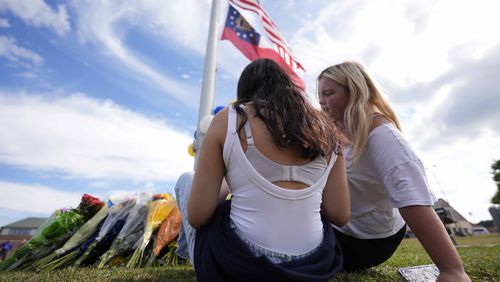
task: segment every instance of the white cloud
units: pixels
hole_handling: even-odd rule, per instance
[[[447,198],[467,218],[470,211],[476,219],[489,219],[489,201],[496,189],[489,173],[491,162],[500,156],[500,133],[498,125],[498,94],[499,57],[500,36],[496,36],[500,20],[496,13],[500,8],[499,1],[483,1],[477,2],[444,0],[440,1],[344,1],[332,2],[318,10],[317,15],[303,21],[301,27],[290,40],[292,48],[307,70],[304,76],[310,96],[314,96],[315,78],[320,71],[329,65],[352,59],[364,62],[370,71],[390,91],[389,98],[402,118],[404,132],[410,142],[419,152],[426,165],[435,170],[429,177],[438,196]]]
[[[8,19],[2,18],[0,18],[0,28],[6,28],[10,27],[10,25]]]
[[[43,64],[44,60],[40,55],[32,51],[20,46],[16,45],[16,40],[10,37],[0,36],[0,57],[4,57],[8,60],[17,64],[19,64],[25,67],[32,68],[31,66],[35,67],[39,67]]]
[[[318,16],[309,22],[306,20],[292,39],[293,47],[299,59],[302,59],[307,70],[308,85],[314,86],[314,76],[328,65],[351,59],[362,60],[381,79],[388,80],[398,85],[407,86],[414,83],[430,81],[450,68],[450,53],[459,46],[469,46],[474,52],[464,52],[468,56],[472,54],[479,58],[490,48],[500,42],[500,37],[491,35],[497,33],[497,26],[500,26],[500,19],[494,12],[500,9],[500,4],[496,1],[485,1],[477,2],[447,0],[438,2],[432,1],[336,1],[321,9]],[[475,19],[469,21],[463,19]]]
[[[40,185],[27,185],[16,183],[0,181],[0,193],[3,197],[0,197],[0,208],[10,209],[10,210],[26,212],[46,214],[50,214],[54,211],[61,208],[76,208],[81,200],[81,194],[77,193],[61,191],[53,188]]]
[[[9,11],[16,16],[28,24],[37,27],[45,27],[51,29],[59,35],[61,36],[67,33],[71,28],[67,11],[64,5],[59,5],[57,10],[54,9],[41,0],[4,0],[0,2],[0,11]]]
[[[362,60],[390,92],[389,96],[403,120],[404,133],[433,171],[429,176],[437,196],[444,196],[466,216],[468,212],[485,219],[489,218],[487,208],[495,187],[488,170],[492,160],[500,155],[499,148],[498,113],[490,110],[496,105],[497,95],[498,60],[489,60],[497,57],[500,38],[496,36],[500,20],[495,13],[500,9],[498,1],[481,0],[477,2],[444,0],[440,1],[352,1],[299,1],[301,15],[312,15],[293,22],[301,27],[294,35],[286,38],[307,71],[304,75],[308,90],[314,96],[315,76],[328,65],[351,59]],[[28,169],[58,172],[67,177],[91,178],[96,188],[106,186],[107,179],[173,180],[181,171],[192,168],[192,160],[187,155],[186,148],[192,137],[174,131],[163,121],[151,119],[106,101],[100,101],[81,96],[52,99],[29,95],[14,97],[0,94],[0,162]],[[169,55],[172,49],[189,59],[191,64],[200,62],[206,46],[210,1],[169,1],[168,6],[161,0],[117,1],[72,1],[73,26],[84,43],[95,44],[97,50],[119,62],[105,61],[120,72],[133,71],[132,76],[156,86],[177,99],[192,104],[193,96],[199,93],[197,87],[179,82],[183,72],[191,74],[185,65],[174,74],[166,75],[144,51],[129,33],[139,32],[157,47],[165,46]],[[237,78],[247,61],[230,42],[219,42],[218,69],[222,81]],[[20,46],[10,37],[1,37],[0,54],[12,62],[27,62],[31,65],[43,64],[43,57]],[[283,31],[291,31],[289,15],[282,12],[283,18],[272,18]],[[0,10],[13,10],[16,1],[0,2]],[[268,1],[263,4],[268,8],[279,6]],[[221,7],[221,22],[225,17],[225,7]],[[37,5],[47,6],[42,0]]]
[[[490,172],[494,159],[498,159],[500,155],[500,136],[491,132],[483,132],[473,140],[457,140],[452,143],[440,143],[433,146],[429,144],[424,148],[418,148],[424,163],[428,169],[428,178],[432,188],[436,196],[447,199],[452,205],[466,217],[470,219],[487,219],[491,217],[487,209],[492,205],[490,201],[496,190],[496,186],[493,180]],[[473,218],[469,217],[469,212],[473,214]]]
[[[155,32],[163,38],[162,40],[167,39],[183,46],[189,50],[192,50],[200,54],[205,52],[208,30],[211,5],[211,1],[187,0],[174,0],[168,2],[168,16],[165,16],[165,2],[161,0],[157,0],[149,1],[144,0],[140,1],[133,1],[134,5],[134,9],[144,16],[144,20],[151,24]],[[116,3],[120,4],[122,2],[118,1]]]
[[[451,203],[469,219],[477,221],[491,218],[487,209],[491,205],[490,201],[496,190],[496,186],[490,173],[490,168],[494,159],[498,159],[500,155],[500,128],[498,122],[500,115],[496,105],[500,104],[500,99],[496,93],[500,87],[500,83],[497,78],[500,74],[498,46],[479,60],[470,59],[462,61],[457,60],[451,71],[437,78],[432,82],[430,87],[423,87],[427,100],[419,99],[399,108],[403,113],[407,113],[404,120],[405,132],[408,137],[420,152],[427,165],[433,169],[433,173],[429,177],[435,179],[434,190]],[[414,90],[406,93],[407,99],[415,99],[419,92],[418,87]]]
[[[38,77],[37,73],[30,71],[24,71],[26,72],[22,72],[18,74],[18,76],[29,79],[36,79]]]
[[[110,55],[119,61],[123,65],[141,76],[142,80],[156,85],[165,92],[188,105],[193,105],[192,101],[199,95],[199,89],[189,84],[176,81],[177,75],[170,77],[161,72],[154,65],[152,60],[146,60],[147,54],[141,54],[132,47],[127,45],[127,34],[129,29],[133,27],[150,27],[142,30],[148,36],[156,41],[160,46],[171,47],[176,44],[180,45],[181,49],[197,53],[201,56],[206,45],[206,32],[208,28],[208,16],[205,12],[209,3],[196,1],[170,1],[168,5],[168,16],[166,16],[165,3],[161,1],[132,1],[126,4],[121,1],[99,1],[82,4],[76,1],[74,9],[78,16],[76,25],[80,39],[84,42],[91,42],[97,45],[106,54]]]
[[[0,94],[0,162],[10,165],[36,171],[56,172],[70,178],[99,179],[116,179],[148,181],[174,181],[182,172],[192,169],[193,159],[187,154],[187,146],[192,142],[192,138],[171,128],[164,121],[152,119],[119,106],[108,100],[104,101],[92,99],[80,94],[76,94],[59,98],[46,98],[42,96],[18,93],[14,95]]]

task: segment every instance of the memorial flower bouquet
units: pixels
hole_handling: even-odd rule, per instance
[[[125,256],[136,249],[138,245],[137,243],[143,234],[144,224],[146,220],[148,213],[149,202],[151,201],[152,193],[144,192],[140,192],[137,197],[137,202],[130,212],[127,221],[109,249],[100,258],[97,268],[102,268],[112,259],[117,256]]]
[[[146,224],[144,230],[143,236],[139,246],[134,252],[127,264],[127,267],[140,267],[143,261],[144,252],[151,239],[151,237],[154,232],[167,217],[176,205],[175,200],[168,194],[160,194],[155,196],[156,200],[154,200],[150,203],[148,213]]]
[[[103,219],[107,216],[108,212],[108,208],[105,204],[95,215],[82,225],[64,245],[49,255],[33,263],[34,268],[38,270],[52,270],[62,265],[66,260],[57,260],[57,258],[63,257],[73,251],[84,242],[98,229],[99,225]]]
[[[108,249],[111,244],[123,227],[127,219],[129,213],[135,204],[136,200],[135,196],[125,195],[113,197],[109,202],[111,205],[108,211],[108,215],[104,221],[95,240],[94,239],[74,264],[74,266],[79,266],[83,264],[90,264],[98,258],[104,251]]]
[[[79,205],[76,209],[64,210],[58,210],[51,218],[49,223],[43,225],[43,230],[40,231],[38,235],[34,237],[28,242],[15,251],[16,252],[0,264],[0,271],[8,271],[16,269],[28,269],[32,268],[32,263],[36,260],[46,256],[63,245],[86,220],[87,218],[92,216],[102,207],[103,203],[94,199],[98,199],[86,194],[84,194]]]

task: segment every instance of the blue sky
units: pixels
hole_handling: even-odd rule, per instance
[[[171,192],[177,177],[184,171],[192,169],[194,159],[187,153],[196,125],[211,2],[191,0],[152,1],[71,1],[0,0],[0,194],[0,226],[28,216],[47,216],[57,208],[76,206],[83,192],[103,197],[114,194],[149,189],[158,192]],[[261,1],[307,71],[298,73],[306,82],[308,94],[315,103],[315,76],[328,65],[352,59],[362,61],[385,88],[388,96],[402,120],[404,132],[426,165],[430,185],[436,196],[445,198],[466,217],[475,222],[490,218],[487,209],[496,188],[491,178],[490,167],[494,159],[500,158],[500,96],[498,92],[500,72],[500,20],[495,13],[500,7],[497,1],[318,1]],[[215,105],[226,105],[234,100],[238,76],[248,61],[228,41],[219,41],[218,48]],[[228,2],[221,0],[221,27],[226,15]],[[259,31],[255,17],[243,12]]]

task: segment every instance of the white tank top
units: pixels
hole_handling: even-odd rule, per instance
[[[295,166],[291,165],[281,165],[268,158],[258,150],[253,141],[253,137],[248,119],[244,126],[247,142],[247,149],[245,153],[248,160],[257,171],[261,175],[270,182],[274,183],[278,181],[293,181],[300,182],[309,186],[313,185],[317,181],[321,178],[328,164],[322,156],[319,156],[310,162],[304,165],[299,165]]]
[[[240,142],[237,130],[237,114],[233,107],[230,106],[228,116],[228,129],[223,150],[223,156],[226,167],[226,180],[231,190],[232,197],[230,218],[240,231],[252,242],[268,250],[291,255],[300,255],[312,250],[320,244],[323,238],[323,227],[320,214],[320,206],[322,199],[322,193],[331,169],[336,160],[336,155],[332,154],[330,161],[318,181],[306,188],[295,190],[282,188],[274,184],[265,178],[254,168],[245,155]]]

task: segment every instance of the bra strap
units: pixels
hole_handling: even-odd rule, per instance
[[[254,145],[253,137],[252,134],[248,118],[247,116],[247,120],[245,124],[244,123],[244,128],[247,140],[247,146],[249,147]],[[240,107],[241,108],[244,110],[246,108],[244,104],[241,104]]]
[[[244,125],[244,128],[247,140],[247,145],[249,146],[253,146],[254,144],[253,138],[250,126],[248,119]]]

